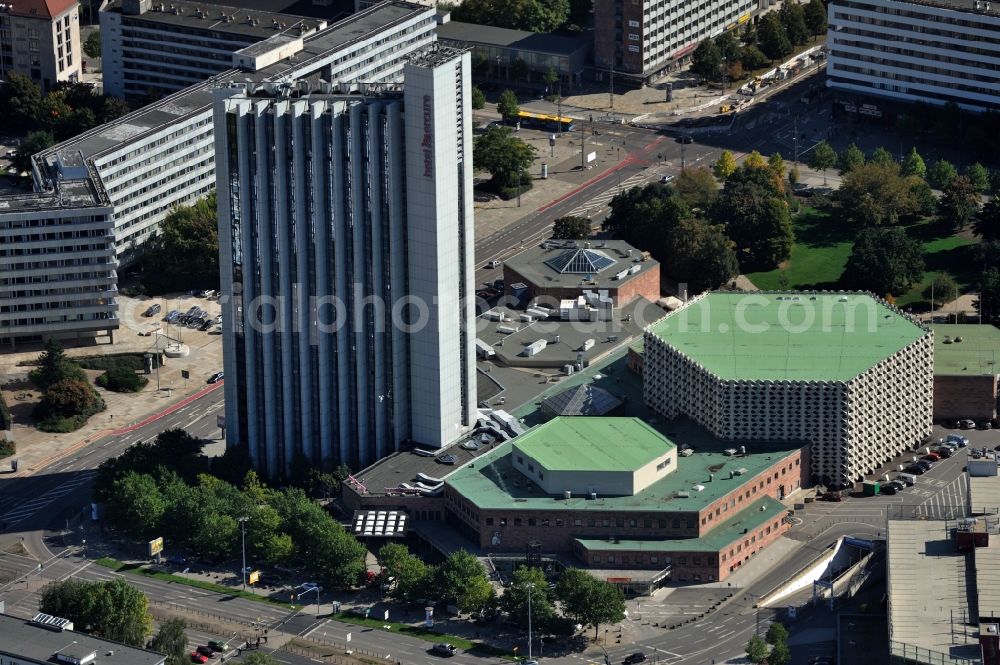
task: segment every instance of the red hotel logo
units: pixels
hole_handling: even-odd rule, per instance
[[[433,164],[431,147],[433,138],[432,123],[432,116],[431,99],[430,95],[424,95],[423,100],[423,137],[421,145],[423,149],[424,165],[424,177],[432,177],[432,166]]]

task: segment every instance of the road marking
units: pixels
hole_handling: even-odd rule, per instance
[[[89,481],[97,474],[97,470],[88,470],[80,473],[77,477],[67,481],[39,496],[17,505],[14,509],[0,515],[0,521],[6,522],[8,527],[15,525],[52,503],[57,499],[73,491],[80,486]]]

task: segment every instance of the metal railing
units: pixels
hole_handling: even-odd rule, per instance
[[[973,665],[982,661],[978,659],[955,656],[896,641],[890,640],[890,660],[894,663],[912,662],[928,665]]]

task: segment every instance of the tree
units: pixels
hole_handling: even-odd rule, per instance
[[[956,299],[959,294],[959,287],[955,280],[948,274],[942,272],[937,274],[930,284],[924,290],[924,297],[931,301],[931,306],[932,312],[935,308],[937,303],[947,303]]]
[[[131,536],[140,540],[147,540],[159,535],[157,531],[167,507],[166,503],[154,478],[148,475],[128,471],[123,477],[115,482],[113,497],[107,505],[107,513],[112,522],[119,525]]]
[[[163,220],[159,236],[150,241],[146,252],[148,269],[145,273],[148,288],[159,290],[179,290],[195,288],[217,287],[219,283],[218,232],[216,196],[214,192],[190,206],[178,206],[172,209]]]
[[[869,163],[885,166],[892,165],[896,163],[891,153],[883,147],[880,146],[874,150],[869,161]]]
[[[771,12],[764,15],[758,23],[757,32],[759,49],[772,61],[777,60],[792,53],[793,49],[793,44],[777,12]]]
[[[846,219],[858,225],[871,226],[886,224],[891,225],[917,213],[919,203],[914,195],[913,185],[920,180],[914,176],[907,178],[900,176],[898,164],[893,163],[886,165],[870,163],[858,166],[846,173],[840,187],[836,193],[836,198]]]
[[[816,36],[823,34],[827,31],[827,11],[825,6],[823,0],[810,0],[804,9],[804,17],[806,25],[811,35]]]
[[[17,153],[13,160],[13,164],[19,172],[30,172],[31,168],[31,157],[35,154],[39,153],[55,144],[55,135],[50,131],[44,130],[29,133],[17,148]]]
[[[904,176],[916,176],[921,178],[925,178],[927,173],[925,162],[917,151],[915,147],[911,147],[911,149],[903,161],[901,174]]]
[[[591,231],[590,220],[583,217],[575,216],[567,216],[556,219],[554,222],[553,233],[552,237],[557,239],[576,240],[581,240],[590,237]]]
[[[131,108],[125,100],[115,97],[105,97],[102,103],[98,114],[98,119],[100,123],[107,123],[131,112]]]
[[[477,86],[473,86],[471,96],[471,107],[475,110],[480,110],[485,108],[485,95],[481,89]]]
[[[38,367],[28,375],[31,380],[40,390],[46,390],[54,384],[70,379],[81,381],[86,381],[86,376],[81,368],[67,357],[60,342],[49,337],[44,343],[44,350],[37,360]]]
[[[766,166],[753,166],[753,162],[748,159],[727,180],[708,217],[717,224],[724,225],[728,237],[735,243],[738,261],[743,270],[770,269],[788,258],[794,238],[790,215],[784,191],[784,183]]]
[[[863,228],[858,234],[840,280],[849,288],[870,291],[880,296],[904,294],[923,275],[924,261],[920,244],[907,236],[904,228]]]
[[[775,175],[780,178],[785,178],[785,166],[781,153],[775,152],[768,158],[768,166]]]
[[[983,321],[995,324],[1000,320],[1000,269],[992,266],[983,271],[979,281],[978,298],[973,302],[974,306],[979,313]]]
[[[757,46],[750,44],[743,48],[740,60],[743,67],[746,71],[750,72],[768,65],[768,58]]]
[[[801,45],[807,43],[811,34],[805,19],[804,7],[794,0],[784,0],[779,12],[780,21],[784,27],[790,41],[794,44]]]
[[[748,659],[753,663],[758,664],[766,663],[769,652],[767,644],[756,634],[751,636],[748,642],[746,650]]]
[[[618,238],[643,251],[649,251],[654,258],[662,263],[670,259],[664,253],[667,239],[680,220],[689,215],[684,203],[672,188],[650,183],[643,187],[635,187],[616,195],[610,202],[611,214],[604,220],[603,229],[613,237]]]
[[[567,27],[577,27],[583,29],[589,22],[589,18],[593,8],[593,0],[570,0],[570,8]]]
[[[509,89],[505,89],[500,95],[497,106],[497,111],[501,116],[505,122],[509,122],[517,117],[519,110],[518,101],[515,93]]]
[[[72,418],[78,416],[85,418],[105,409],[105,405],[103,401],[93,388],[84,380],[74,379],[65,379],[50,386],[34,409],[34,416],[37,420],[44,421]]]
[[[824,181],[825,186],[827,182],[826,177],[826,171],[836,165],[837,161],[837,153],[829,143],[824,140],[818,143],[813,150],[812,156],[810,162],[810,167],[819,170],[823,173]]]
[[[543,33],[553,31],[566,23],[570,13],[570,0],[467,0],[451,10],[455,20],[512,29]]]
[[[61,582],[54,582],[47,585],[42,591],[39,602],[39,611],[52,615],[68,619],[74,622],[76,630],[86,631],[90,629],[90,622],[93,617],[93,596],[91,592],[91,583],[76,580],[71,578]]]
[[[981,193],[985,193],[989,191],[990,185],[990,172],[981,164],[977,162],[970,165],[965,169],[964,174],[970,181],[976,192]]]
[[[563,604],[564,613],[578,623],[594,627],[596,638],[601,624],[621,621],[624,617],[625,606],[624,597],[620,588],[610,583],[595,578],[580,569],[568,568],[563,573],[556,587],[556,596]]]
[[[114,392],[127,393],[132,393],[139,392],[144,386],[148,384],[148,379],[138,375],[130,368],[121,366],[114,366],[96,379],[96,384]]]
[[[688,292],[694,294],[720,286],[739,274],[739,266],[733,243],[726,235],[723,225],[713,225],[699,219],[687,218],[681,220],[670,234],[666,244],[665,254],[672,259],[663,265],[664,273],[674,280],[688,285]]]
[[[43,592],[39,608],[43,612],[66,618],[74,622],[77,630],[94,633],[106,639],[138,647],[143,646],[152,626],[152,618],[148,610],[148,601],[145,595],[119,576],[110,580],[98,582],[80,582],[69,580],[49,584]]]
[[[378,552],[378,559],[381,567],[384,581],[388,582],[389,577],[394,579],[388,589],[389,595],[406,602],[415,602],[432,595],[433,591],[429,586],[435,570],[428,566],[416,556],[412,555],[404,545],[396,543],[390,543],[381,547]]]
[[[84,42],[83,47],[83,51],[88,57],[96,59],[101,57],[101,41],[100,30],[94,29],[88,36]]]
[[[946,160],[942,159],[936,161],[930,168],[927,173],[927,180],[932,188],[943,190],[958,174],[954,166]]]
[[[506,587],[500,601],[500,606],[514,622],[523,627],[528,626],[529,606],[529,597],[530,603],[531,620],[536,628],[550,621],[557,615],[548,593],[548,583],[543,572],[538,568],[527,566],[521,566],[514,571],[511,581]]]
[[[980,203],[980,197],[973,184],[966,175],[954,177],[944,188],[943,194],[938,204],[938,213],[940,221],[956,231],[960,230],[972,221],[979,209]]]
[[[974,224],[974,232],[984,240],[991,241],[1000,240],[1000,196],[994,196],[991,200],[986,203],[980,211]]]
[[[856,144],[852,143],[842,151],[838,157],[838,164],[840,172],[843,175],[864,164],[865,160],[864,153],[858,148]]]
[[[699,167],[695,168],[689,168],[682,172],[671,184],[674,191],[684,204],[692,211],[708,211],[718,195],[718,186],[712,173],[707,167]]]
[[[42,94],[39,86],[26,75],[8,70],[5,74],[3,85],[0,89],[0,108],[4,109],[5,130],[19,132],[29,131],[36,128],[36,113],[42,103]]]
[[[733,153],[728,149],[722,151],[718,159],[712,166],[713,172],[716,178],[721,181],[724,181],[736,170],[737,166]]]
[[[149,644],[149,648],[160,653],[167,655],[166,665],[185,665],[187,661],[187,637],[185,632],[187,625],[183,619],[177,618],[171,618],[162,623],[158,631]]]
[[[445,561],[438,566],[435,577],[435,588],[440,598],[449,604],[457,606],[462,613],[481,609],[487,603],[493,592],[484,568],[477,558],[464,549],[460,549],[449,555]]]
[[[491,182],[494,188],[511,188],[520,185],[525,170],[529,169],[536,156],[537,149],[514,135],[513,131],[508,127],[492,126],[486,133],[475,138],[473,144],[473,160],[476,169],[491,173]]]
[[[781,622],[774,622],[769,627],[765,636],[765,641],[772,646],[781,643],[786,643],[790,635],[787,629]]]
[[[767,659],[768,665],[787,665],[791,659],[791,652],[786,642],[782,641],[775,644]]]
[[[709,80],[717,80],[720,76],[720,70],[722,63],[722,54],[719,48],[712,39],[706,37],[698,46],[692,54],[691,65],[690,70],[700,77]]]
[[[790,185],[795,186],[800,180],[800,172],[797,165],[793,163],[793,165],[789,170],[787,176]]]
[[[761,153],[756,150],[754,150],[746,156],[744,163],[748,168],[761,169],[765,167],[766,163]]]

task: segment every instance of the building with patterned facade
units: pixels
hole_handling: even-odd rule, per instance
[[[670,419],[685,414],[718,437],[752,447],[756,441],[781,441],[812,445],[812,478],[829,486],[850,486],[896,455],[924,441],[930,434],[933,417],[934,355],[933,332],[885,302],[864,293],[742,293],[714,292],[701,295],[648,328],[644,337],[644,400],[648,406]]]
[[[215,125],[222,291],[233,296],[223,304],[226,407],[227,443],[247,445],[254,465],[269,477],[284,475],[299,454],[315,465],[344,463],[360,469],[414,441],[431,449],[444,447],[471,431],[476,419],[476,375],[474,347],[472,158],[470,54],[440,45],[409,57],[399,85],[374,85],[342,95],[327,81],[300,81],[294,85],[231,86],[217,91]]]

